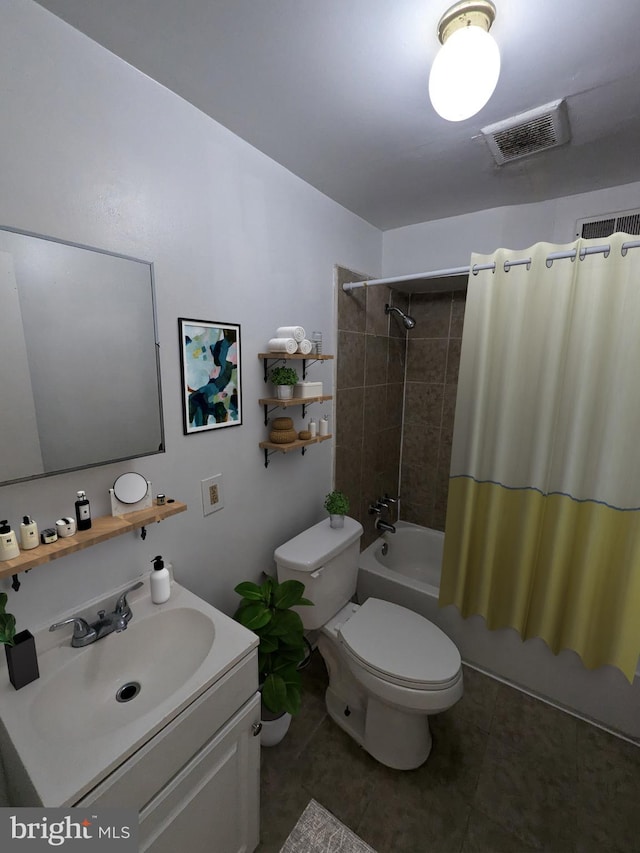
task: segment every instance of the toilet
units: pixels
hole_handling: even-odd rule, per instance
[[[451,708],[463,695],[463,678],[460,653],[454,643],[435,625],[417,613],[392,603],[370,597],[361,606],[350,601],[355,594],[362,527],[356,520],[345,516],[343,528],[331,528],[327,518],[277,548],[274,554],[279,582],[294,579],[305,583],[305,596],[315,605],[296,608],[307,631],[318,630],[318,647],[327,667],[330,682],[325,694],[327,711],[333,720],[378,761],[391,768],[403,770],[418,768],[428,758],[432,745],[428,716]]]

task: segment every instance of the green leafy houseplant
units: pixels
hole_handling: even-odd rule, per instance
[[[8,598],[6,593],[0,593],[0,643],[9,646],[14,646],[16,630],[15,629],[16,621],[13,615],[5,612],[5,610]]]
[[[304,584],[295,580],[289,580],[279,583],[269,576],[261,585],[246,581],[235,586],[235,591],[243,598],[233,618],[258,635],[260,641],[258,651],[258,663],[263,705],[274,714],[287,712],[293,715],[300,711],[301,697],[301,677],[297,667],[307,655],[301,617],[291,607],[314,604],[303,597]]]
[[[271,382],[275,385],[295,385],[299,380],[296,370],[290,367],[282,366],[277,366],[271,369],[270,376]]]
[[[326,495],[324,507],[330,515],[345,515],[349,512],[350,504],[348,498],[342,491],[335,490]]]

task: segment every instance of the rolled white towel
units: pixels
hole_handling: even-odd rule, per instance
[[[268,347],[269,352],[285,352],[289,354],[297,353],[297,342],[291,337],[278,337],[269,340]]]
[[[276,331],[276,338],[293,338],[297,343],[303,340],[306,336],[304,328],[300,326],[287,326],[283,327],[279,327]]]
[[[310,354],[313,348],[312,343],[306,338],[297,343],[297,351],[303,354]]]

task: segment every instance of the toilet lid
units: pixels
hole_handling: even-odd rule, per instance
[[[349,651],[364,663],[366,667],[384,679],[418,688],[442,688],[458,678],[461,665],[461,659],[458,649],[445,633],[419,614],[392,603],[370,597],[339,629],[342,640]]]

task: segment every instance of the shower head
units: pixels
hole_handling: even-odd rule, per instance
[[[385,314],[389,314],[393,312],[397,313],[401,319],[403,324],[407,330],[413,329],[416,325],[416,321],[412,317],[407,315],[397,307],[385,304]]]

